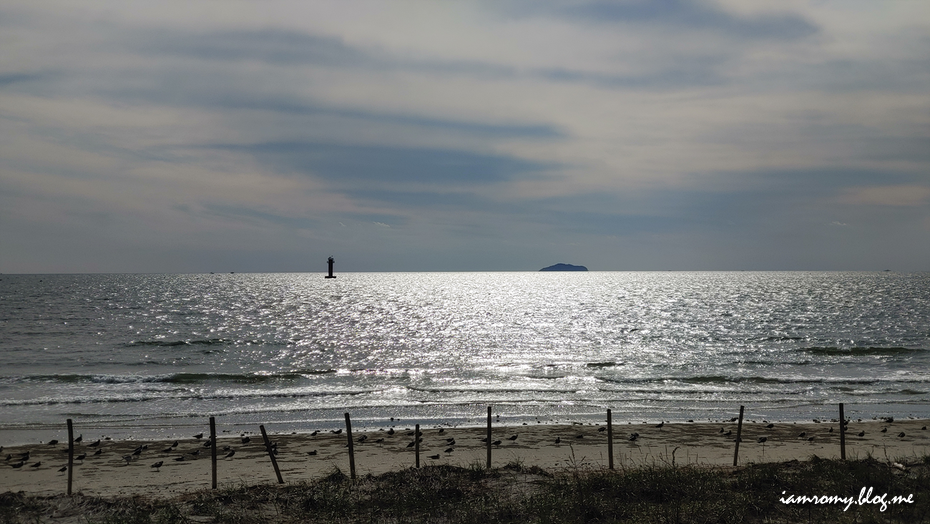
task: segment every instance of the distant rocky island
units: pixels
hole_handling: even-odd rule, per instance
[[[561,263],[559,263],[554,265],[543,268],[539,271],[588,271],[588,269],[584,266]]]

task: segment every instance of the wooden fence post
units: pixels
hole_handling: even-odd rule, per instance
[[[67,486],[67,494],[68,496],[72,495],[73,465],[74,457],[74,447],[73,430],[72,419],[67,419],[68,442],[69,440],[68,449],[68,462],[67,469],[68,473]]]
[[[420,428],[419,424],[415,424],[415,440],[414,444],[415,452],[415,466],[418,470],[420,466],[420,447],[419,440]]]
[[[844,404],[839,402],[840,429],[840,438],[841,456],[841,460],[846,460],[845,439],[845,427]]]
[[[217,453],[216,434],[215,417],[211,416],[209,421],[210,423],[211,455],[212,467],[212,489],[217,489]]]
[[[607,427],[608,449],[609,469],[614,470],[613,440],[612,433],[612,413],[609,408],[607,411]]]
[[[738,464],[738,455],[739,447],[741,439],[741,432],[743,420],[744,412],[744,406],[741,405],[740,408],[739,419],[737,431],[733,464],[735,468]]]
[[[350,476],[352,480],[356,480],[356,472],[354,452],[354,445],[352,435],[350,416],[346,411],[345,416],[349,453],[350,469]]]
[[[282,478],[270,440],[269,440],[265,429],[263,425],[260,425],[260,429],[266,449],[269,455],[279,484],[283,484],[284,482]]]
[[[487,415],[487,469],[491,469],[492,458],[491,460],[492,453],[491,448],[492,450],[492,432],[491,428],[492,420],[491,418],[492,414],[492,410],[491,406],[488,406]]]

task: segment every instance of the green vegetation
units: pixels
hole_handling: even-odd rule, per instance
[[[338,470],[314,482],[279,486],[267,484],[212,491],[208,490],[167,500],[153,500],[140,497],[102,498],[80,496],[34,497],[10,493],[0,495],[0,523],[40,522],[108,524],[217,523],[379,522],[548,523],[616,522],[655,523],[930,522],[930,460],[925,458],[905,468],[873,459],[849,461],[822,460],[815,457],[808,461],[752,465],[736,469],[692,467],[654,466],[613,471],[580,469],[556,474],[514,462],[501,469],[486,470],[475,467],[432,466],[351,480]],[[845,507],[844,503],[783,503],[790,497],[834,496],[858,500],[863,489],[872,488],[872,503]],[[876,500],[885,494],[887,502],[896,496],[911,496],[912,503],[887,504],[884,511]]]

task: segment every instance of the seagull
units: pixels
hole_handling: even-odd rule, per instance
[[[639,438],[639,434],[637,433],[632,433],[628,438],[629,441],[635,441]]]
[[[29,467],[35,468],[39,468],[41,464],[41,462],[37,462],[33,464]]]
[[[74,458],[79,461],[83,461],[86,457],[86,454],[82,454],[84,453],[81,454]]]
[[[491,443],[496,446],[500,446],[502,442],[499,440],[497,440]]]
[[[453,438],[447,438],[446,440],[449,445],[455,445],[455,439]]]
[[[815,438],[816,437],[812,436],[808,438],[808,442],[813,443],[813,442]]]
[[[99,446],[101,441],[99,439],[94,442],[88,445],[90,447],[97,447]]]
[[[773,423],[770,423],[766,425],[766,428],[771,429],[775,426],[774,425]]]
[[[171,446],[173,448],[177,447],[179,444],[179,442],[178,441],[174,441]]]
[[[48,445],[56,445],[58,444],[58,440],[53,439],[48,442]]]
[[[186,460],[185,456],[181,455],[183,456],[176,457],[178,458],[173,459],[174,461],[181,462]]]
[[[14,469],[18,469],[22,467],[23,466],[25,462],[21,461],[20,462],[13,464],[12,465],[12,466]]]
[[[883,428],[881,431],[882,433],[886,433],[887,431],[887,427]]]
[[[93,456],[97,456],[101,454],[102,454],[102,449],[98,448],[93,454]]]
[[[316,456],[317,454],[317,450],[311,450],[313,451],[309,451],[307,454],[311,456]]]
[[[388,429],[387,433],[389,436],[394,434],[395,432],[393,428],[389,428],[389,431]]]
[[[898,435],[899,438],[901,438],[905,437],[905,433],[904,432],[900,432]]]
[[[798,436],[798,438],[805,438],[806,436],[806,432],[801,432]]]
[[[126,463],[127,467],[133,458],[132,455],[125,455],[121,457]]]
[[[375,440],[376,445],[377,444],[380,444],[384,442],[384,438],[379,438]]]
[[[560,436],[559,438],[558,436],[555,440],[555,444],[558,445],[560,444],[561,440]]]
[[[340,434],[342,433],[342,429],[340,428],[341,429],[333,430],[332,433],[336,434]]]
[[[517,436],[516,434],[509,437],[508,436],[508,440],[514,441],[518,438],[518,434]]]
[[[439,434],[443,434],[445,430],[443,429],[445,428],[439,428],[438,432]]]
[[[243,436],[241,439],[242,444],[246,444],[250,442],[250,437],[246,436]]]
[[[767,437],[759,437],[757,441],[759,443],[763,443],[763,444],[767,441]]]
[[[361,435],[357,440],[358,443],[364,443],[367,439],[368,438],[367,435]]]
[[[434,455],[429,456],[430,459],[439,459],[440,457],[440,455],[438,454]]]
[[[452,453],[454,450],[451,446],[444,451],[446,453]]]
[[[193,436],[193,438],[198,439],[198,440],[203,438],[204,434],[202,432],[198,434]]]
[[[163,465],[163,461],[159,461],[149,466],[152,468],[156,469],[156,471],[159,471],[159,468]]]
[[[63,466],[57,471],[59,472],[63,472],[67,471],[67,466]]]
[[[412,442],[408,443],[406,447],[409,448],[413,447],[416,443],[416,441],[410,441]]]
[[[865,434],[865,432],[864,431],[860,431],[858,434],[859,437],[863,437]]]
[[[310,435],[312,436],[316,436],[319,432],[318,430],[314,430]]]
[[[601,427],[596,431],[600,432],[604,432],[606,429],[606,427]]]
[[[656,428],[661,429],[664,425],[664,421],[662,421],[657,425],[655,426]]]
[[[236,450],[232,449],[225,455],[225,458],[230,458],[234,456],[235,455],[235,451]]]
[[[77,443],[81,443],[83,439],[83,435],[81,434],[76,438],[75,437],[74,442]]]
[[[732,430],[728,430],[724,435],[724,436],[728,437],[732,435]]]

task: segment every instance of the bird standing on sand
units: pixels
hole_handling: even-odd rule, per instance
[[[83,439],[83,435],[81,434],[76,438],[74,439],[74,443],[81,443]]]
[[[517,436],[516,434],[509,437],[508,436],[508,440],[514,441],[518,438],[518,434]]]
[[[37,462],[33,464],[29,467],[36,468],[36,469],[39,468],[41,466],[41,462]]]
[[[228,453],[225,456],[225,458],[230,458],[234,456],[235,455],[235,451],[234,449],[230,449]]]
[[[22,468],[25,463],[24,461],[20,461],[20,462],[12,464],[11,466],[15,469],[17,469]]]
[[[160,467],[163,465],[163,461],[159,461],[149,466],[152,468],[156,469],[156,471],[160,471]]]
[[[438,454],[434,455],[429,456],[429,458],[435,460],[440,458],[440,455]]]
[[[500,446],[502,442],[501,440],[497,440],[491,443],[496,446]]]
[[[561,440],[560,436],[559,438],[558,436],[555,440],[555,444],[558,445],[560,444]]]
[[[59,472],[63,472],[67,471],[67,466],[63,466],[57,471]]]
[[[201,432],[201,433],[194,435],[193,438],[198,439],[198,440],[203,438],[204,434],[204,433]]]

